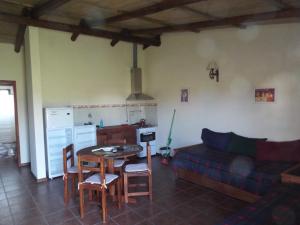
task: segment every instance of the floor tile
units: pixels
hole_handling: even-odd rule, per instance
[[[10,217],[11,215],[9,208],[10,207],[5,207],[7,208],[3,207],[1,208],[0,209],[0,220],[1,218]]]
[[[124,204],[123,204],[120,209],[118,207],[114,206],[112,206],[108,207],[108,215],[113,218],[125,213],[127,213],[131,211],[132,211],[129,207]]]
[[[11,216],[3,218],[0,218],[0,225],[13,225],[14,224],[13,220]]]
[[[7,208],[8,206],[8,201],[5,199],[1,200],[0,201],[0,208]]]
[[[153,158],[153,201],[150,201],[148,197],[136,197],[137,204],[122,204],[121,210],[108,197],[108,220],[106,225],[197,225],[213,225],[221,221],[226,217],[247,204],[247,203],[234,199],[200,186],[180,179],[176,179],[170,166],[165,166],[161,165],[158,158]],[[78,195],[70,199],[69,204],[65,205],[63,197],[63,182],[61,177],[50,180],[44,183],[36,183],[32,175],[29,167],[18,168],[13,160],[0,160],[0,225],[103,225],[102,220],[101,210],[98,203],[94,202],[85,201],[85,216],[81,219],[79,213],[79,202]]]
[[[55,225],[81,225],[81,224],[78,219],[74,218],[69,220],[63,221],[62,223],[58,223]],[[50,225],[49,222],[48,224]]]
[[[175,218],[175,214],[167,212],[166,213],[162,213],[155,216],[149,219],[150,222],[156,225],[179,225],[183,223],[184,222],[176,217]]]
[[[3,193],[0,192],[0,202],[1,200],[5,200],[6,199],[6,195],[5,192],[1,192]]]
[[[82,224],[85,225],[91,225],[98,224],[102,223],[102,218],[98,210],[97,212],[95,212],[89,213],[84,215],[84,218],[80,219],[79,219]]]
[[[39,217],[35,218],[34,218],[26,220],[20,221],[17,223],[15,224],[22,225],[47,225],[46,221],[43,219],[45,218]]]
[[[131,212],[125,213],[113,218],[113,221],[117,222],[118,224],[127,225],[134,225],[144,220],[143,217],[140,216],[136,213],[132,211]]]
[[[188,218],[191,218],[196,215],[200,213],[199,212],[197,209],[190,207],[189,207],[185,205],[182,205],[180,206],[170,210],[169,212],[173,215],[177,215],[175,216],[183,220],[184,220]]]
[[[84,209],[84,213],[87,214],[93,212],[99,212],[100,210],[101,209],[97,206],[99,205],[88,203],[86,205],[85,203]],[[79,205],[78,206],[74,206],[74,207],[68,209],[73,213],[73,214],[75,217],[79,217],[80,216]]]
[[[141,222],[136,225],[155,225],[148,220],[145,220]]]
[[[25,189],[21,189],[23,190],[13,191],[6,191],[7,198],[11,198],[25,195],[29,195],[30,193]]]
[[[165,210],[159,207],[156,204],[152,203],[154,204],[150,204],[137,208],[133,210],[142,217],[146,219],[147,218],[154,216],[160,213],[165,212]]]
[[[49,214],[46,217],[45,215],[48,224],[51,225],[57,225],[65,222],[72,219],[76,219],[75,218],[71,211],[67,209],[63,209],[58,212]]]

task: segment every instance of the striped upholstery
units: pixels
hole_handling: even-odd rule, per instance
[[[69,167],[67,170],[68,173],[78,173],[79,171],[77,166],[71,166],[73,167]],[[83,169],[83,173],[87,173],[90,171],[84,170]]]
[[[125,160],[114,160],[114,167],[116,168],[121,167],[125,164]]]
[[[241,189],[258,195],[263,195],[269,191],[272,187],[280,182],[280,173],[292,166],[294,163],[276,162],[256,161],[252,158],[226,152],[218,151],[201,144],[189,147],[185,150],[179,151],[174,157],[172,161],[173,170],[183,169],[203,175],[215,180]]]
[[[141,172],[148,171],[149,169],[147,164],[145,163],[140,163],[136,164],[130,164],[126,165],[125,170],[125,172]]]
[[[98,184],[102,184],[102,182],[101,178],[99,174],[95,174],[91,176],[86,179],[83,183]],[[105,184],[109,184],[110,183],[118,178],[118,175],[112,174],[105,174],[105,182],[106,180]]]

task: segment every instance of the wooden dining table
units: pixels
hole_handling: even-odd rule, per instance
[[[128,157],[134,156],[136,155],[143,150],[142,146],[134,144],[123,144],[125,145],[113,146],[108,146],[98,145],[85,148],[82,149],[77,152],[77,156],[82,155],[92,155],[102,157],[107,161],[107,167],[108,173],[115,173],[114,166],[114,160],[117,159],[125,159]],[[100,149],[104,149],[107,147],[115,147],[113,148],[117,150],[115,152],[111,151],[105,151]],[[111,186],[110,189],[110,193],[113,197],[114,196],[115,190],[113,186]]]

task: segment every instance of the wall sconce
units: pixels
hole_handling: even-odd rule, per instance
[[[219,82],[219,71],[218,66],[215,61],[211,62],[210,62],[207,67],[207,70],[209,70],[209,75],[210,79],[214,79],[216,76],[216,81]]]

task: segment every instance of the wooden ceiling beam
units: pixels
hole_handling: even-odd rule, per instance
[[[22,16],[18,16],[2,12],[0,12],[0,21],[22,25],[32,26],[36,27],[49,29],[67,32],[74,33],[78,32],[78,33],[87,35],[92,36],[110,39],[118,39],[122,41],[141,44],[144,45],[156,46],[160,46],[161,42],[156,38],[148,38],[131,35],[127,36],[122,34],[118,32],[114,32],[105,30],[97,29],[84,28],[80,26],[48,21],[44,20],[35,19]]]
[[[130,35],[130,30],[126,29],[123,29],[120,33],[125,36],[130,36],[131,34]],[[111,44],[112,48],[113,47],[121,40],[117,39],[112,39]]]
[[[181,6],[180,9],[191,12],[196,14],[207,18],[213,20],[219,20],[223,18],[219,17],[218,17],[202,11],[197,9],[194,9],[188,6]],[[240,28],[245,28],[245,26],[241,24],[234,24],[232,25]]]
[[[205,17],[209,19],[216,20],[221,18],[218,17],[210,14],[197,9],[192,8],[188,6],[182,6],[180,7],[179,8],[186,11],[191,12],[197,15],[199,15]]]
[[[142,17],[138,18],[138,19],[153,23],[166,26],[172,26],[177,24],[167,22],[157,19],[156,19],[149,17]],[[194,30],[190,30],[193,32],[198,32],[198,30],[192,29]]]
[[[79,25],[80,27],[85,28],[89,28],[89,26],[85,20],[83,19],[81,19]],[[72,33],[71,39],[72,41],[76,41],[76,40],[80,34],[79,32],[76,32]]]
[[[54,10],[72,0],[49,0],[43,4],[37,6],[32,9],[32,17],[34,18],[38,18],[43,15],[49,12],[50,11]]]
[[[167,22],[165,22],[165,21],[153,18],[152,17],[142,16],[143,17],[138,17],[137,19],[147,22],[148,22],[160,25],[167,26],[173,26],[174,24]],[[90,21],[89,23],[91,26],[102,25],[106,24],[107,25],[105,22],[107,21],[100,20],[102,21],[96,20],[94,21]],[[122,11],[118,10],[118,13],[122,14],[129,13],[126,11]],[[196,30],[190,30],[194,32],[199,32]]]
[[[32,8],[31,10],[27,8],[24,8],[22,12],[22,16],[27,17],[39,18],[41,16],[49,11],[53,10],[57,8],[70,1],[71,0],[50,0],[46,2],[45,3]],[[25,24],[19,24],[15,42],[15,52],[19,53],[24,41],[24,36],[26,29],[27,25]]]
[[[105,20],[106,25],[107,24],[131,19],[145,16],[151,14],[157,13],[161,11],[167,10],[173,8],[185,5],[194,3],[199,2],[205,0],[165,0],[158,3],[142,8],[129,12],[110,17],[106,19]]]
[[[145,17],[147,16],[143,17],[138,18],[138,19],[148,22],[161,25],[170,26],[171,24],[158,19],[150,18],[152,17]]]
[[[112,39],[111,43],[110,43],[113,48],[119,41],[118,39],[117,39]]]
[[[287,3],[282,0],[269,0],[270,2],[278,8],[281,9],[294,8],[289,4]]]
[[[139,19],[147,22],[154,23],[160,25],[167,26],[171,26],[172,24],[164,22],[164,21],[156,19],[150,18],[152,17],[148,17],[144,16],[146,17],[140,17]],[[79,25],[88,27],[92,27],[98,24],[103,24],[103,21],[89,21],[89,25],[90,24],[89,26],[84,19],[81,19]],[[79,33],[73,33],[71,39],[73,41],[75,41],[79,35]],[[112,48],[113,47],[120,41],[116,39],[114,40],[112,40],[110,44],[111,44]],[[130,30],[128,29],[123,29],[122,28],[121,33],[125,34],[130,33]],[[118,12],[124,13],[127,11],[120,11]],[[83,22],[84,20],[84,24]],[[121,29],[120,27],[119,29]]]
[[[230,26],[233,24],[242,24],[262,21],[266,21],[274,19],[295,18],[300,17],[300,9],[292,8],[288,9],[284,9],[284,10],[261,13],[245,15],[241,16],[229,17],[218,20],[213,20],[203,21],[185,24],[182,24],[174,26],[167,26],[163,27],[146,29],[132,30],[133,33],[138,34],[160,34],[166,32],[183,31],[187,31],[193,29],[202,29],[215,27],[226,26]]]
[[[159,42],[161,42],[161,38],[160,35],[156,35],[155,39]],[[143,46],[143,50],[147,49],[147,48],[151,46],[147,44],[144,44]]]
[[[15,47],[14,49],[16,53],[19,53],[22,45],[23,45],[24,39],[24,37],[26,29],[27,26],[23,24],[20,24],[18,27],[17,33],[15,41]],[[27,17],[30,15],[30,10],[28,8],[24,8],[22,11],[22,16]]]

